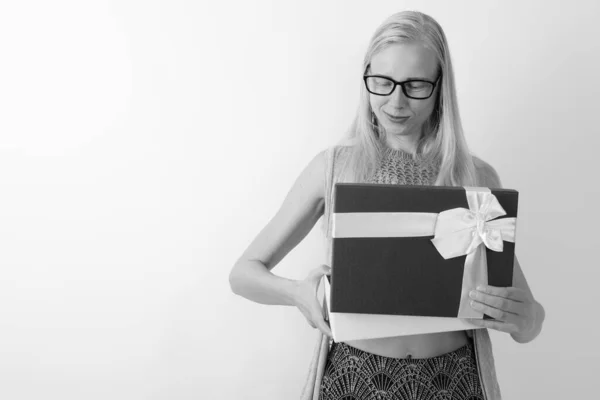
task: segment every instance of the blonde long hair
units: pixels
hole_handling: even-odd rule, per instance
[[[425,162],[434,162],[439,168],[439,173],[434,185],[457,186],[477,186],[477,178],[475,166],[464,137],[457,102],[453,69],[449,50],[445,35],[441,27],[432,17],[417,11],[401,11],[387,18],[376,30],[372,37],[364,58],[363,71],[367,68],[375,54],[392,44],[417,41],[435,52],[438,62],[438,72],[441,72],[441,89],[437,96],[435,107],[429,119],[423,126],[423,132],[413,156]],[[361,80],[360,98],[357,113],[347,133],[340,144],[352,144],[350,153],[345,165],[346,175],[353,182],[366,182],[374,173],[384,154],[385,144],[385,134],[380,132],[376,122],[372,121],[373,115],[369,99],[369,94]]]

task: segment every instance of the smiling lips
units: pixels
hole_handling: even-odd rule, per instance
[[[389,114],[386,112],[385,114],[388,116],[393,119],[397,119],[408,118],[408,116],[397,116]]]

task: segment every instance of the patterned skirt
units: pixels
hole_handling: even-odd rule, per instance
[[[427,358],[390,358],[366,352],[343,343],[334,342],[329,353],[320,390],[320,400],[483,400],[483,395],[474,353],[473,342],[469,341],[466,345],[456,350],[439,356]]]

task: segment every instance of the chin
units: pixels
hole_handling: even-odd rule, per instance
[[[389,134],[394,135],[401,135],[407,131],[406,127],[388,126],[384,126],[385,131]]]

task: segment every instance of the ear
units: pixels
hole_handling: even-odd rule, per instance
[[[476,170],[478,186],[492,188],[502,188],[502,184],[498,174],[492,166],[476,156],[472,156],[473,162]]]

